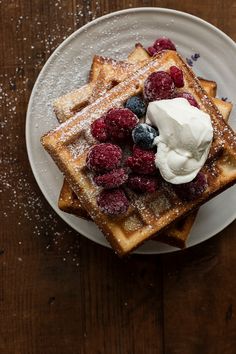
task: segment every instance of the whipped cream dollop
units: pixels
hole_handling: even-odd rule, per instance
[[[213,138],[213,129],[210,117],[208,114],[193,106],[184,98],[173,98],[175,99],[161,100],[149,103],[146,116],[146,122],[158,128],[159,132],[159,136],[155,138],[154,142],[157,146],[157,152],[155,158],[155,163],[163,178],[167,181],[174,184],[180,184],[192,181],[196,176],[206,161]]]

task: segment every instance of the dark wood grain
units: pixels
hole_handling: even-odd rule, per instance
[[[236,1],[230,1],[129,1],[23,0],[1,0],[0,5],[0,54],[1,162],[0,197],[1,215],[0,240],[0,354],[141,354],[145,353],[166,354],[203,354],[215,353],[234,354],[236,349],[236,278],[234,273],[236,262],[236,226],[235,222],[213,239],[186,251],[163,256],[133,256],[121,261],[109,250],[101,247],[76,234],[52,210],[42,195],[34,179],[27,158],[24,135],[26,110],[31,90],[41,68],[54,49],[73,31],[94,18],[113,11],[129,7],[154,6],[173,8],[194,14],[214,24],[236,40]]]
[[[235,225],[231,225],[220,235],[216,236],[214,242],[208,241],[201,245],[194,247],[187,252],[179,253],[163,258],[164,276],[164,323],[167,353],[185,353],[186,348],[189,353],[234,353],[236,342],[236,325],[234,316],[236,289],[234,275],[231,269],[235,268],[236,256],[232,246],[235,242]],[[178,327],[175,323],[179,323]]]

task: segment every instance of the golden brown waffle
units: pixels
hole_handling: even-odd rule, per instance
[[[236,182],[236,138],[234,133],[224,121],[217,108],[200,85],[199,81],[177,53],[172,51],[166,51],[159,54],[138,70],[130,77],[112,89],[103,96],[54,130],[42,137],[42,143],[65,175],[72,188],[79,197],[84,207],[106,236],[115,250],[121,255],[126,254],[151,237],[157,232],[161,232],[172,223],[197,208],[206,201]],[[96,203],[96,198],[100,190],[92,181],[90,173],[86,167],[86,158],[88,150],[96,142],[90,134],[90,126],[92,122],[113,107],[121,107],[129,97],[139,94],[142,90],[145,79],[153,72],[160,70],[167,71],[173,64],[182,69],[184,75],[185,85],[184,89],[193,95],[202,110],[210,114],[214,130],[214,140],[209,155],[208,162],[204,165],[203,170],[208,180],[208,188],[201,196],[190,202],[182,202],[175,193],[171,184],[163,182],[158,191],[150,195],[138,195],[127,189],[127,193],[130,200],[130,206],[126,214],[118,217],[111,217],[101,212]]]
[[[90,73],[90,82],[82,87],[71,92],[63,96],[58,98],[54,103],[54,110],[59,122],[62,123],[71,117],[77,112],[95,100],[93,99],[103,94],[107,90],[121,82],[130,74],[135,70],[142,66],[144,61],[146,60],[142,59],[134,64],[130,62],[124,61],[118,61],[108,58],[100,56],[94,55],[93,61]],[[132,55],[129,60],[133,59]]]
[[[142,66],[144,62],[150,60],[150,56],[142,46],[142,45],[138,43],[128,56],[127,61],[118,61],[106,57],[94,55],[89,77],[89,83],[65,95],[58,98],[54,103],[54,110],[60,124],[62,123],[71,117],[77,112],[92,102],[99,96],[112,87],[121,82],[130,74],[135,70]]]
[[[86,213],[78,199],[76,195],[71,189],[65,179],[63,183],[58,203],[59,208],[63,211],[74,214],[78,216],[83,217],[87,219],[90,219],[89,214]],[[232,103],[223,101],[219,98],[211,97],[214,103],[217,107],[221,113],[225,121],[228,122],[229,118],[232,108]],[[205,82],[215,83],[212,81],[206,80],[202,81],[202,80],[203,79],[199,80],[201,85],[206,92],[208,92],[209,87]]]
[[[197,215],[197,211],[195,211],[190,214],[179,221],[158,236],[157,240],[180,248],[185,248],[187,239]],[[59,198],[58,203],[59,208],[63,211],[89,220],[91,219],[89,215],[83,207],[80,202],[75,193],[74,193],[66,179],[64,179]],[[221,113],[225,121],[227,122],[233,105],[229,102],[225,102],[217,98],[213,98],[213,102],[214,102]],[[203,88],[205,89],[205,84],[202,84]]]
[[[87,104],[93,101],[97,98],[100,97],[109,86],[114,86],[114,82],[117,83],[122,72],[122,77],[129,72],[131,66],[124,62],[115,61],[108,58],[95,56],[92,65],[90,73],[90,83],[94,83],[92,92],[86,91],[90,95],[86,98]],[[168,243],[181,248],[185,247],[187,238],[195,219],[197,212],[195,212],[191,215],[189,215],[175,225],[171,227],[165,232],[164,231],[161,237],[163,242]],[[64,180],[58,203],[59,208],[64,211],[86,219],[90,219],[90,217],[81,204],[76,195],[72,190],[66,180]],[[151,58],[141,44],[136,44],[134,50],[129,54],[128,58],[129,64],[134,64]],[[215,97],[217,84],[215,82],[201,78],[200,81],[201,85],[209,95]],[[223,118],[228,119],[233,104],[217,99],[216,104],[221,113],[223,110]],[[60,105],[60,117],[66,120],[67,118],[66,114],[67,110],[63,108],[63,104],[64,96],[61,103],[61,98],[57,99],[55,106]],[[77,98],[76,108],[71,106],[71,111],[76,111],[80,107],[84,107],[85,101],[81,104],[85,97],[83,94],[82,98],[77,92],[76,100]],[[73,92],[65,96],[67,102],[71,102],[70,96],[75,96]]]
[[[59,198],[58,203],[59,208],[63,211],[69,213],[73,214],[82,218],[89,220],[91,220],[90,216],[84,208],[80,202],[76,194],[74,193],[66,179],[64,179]]]

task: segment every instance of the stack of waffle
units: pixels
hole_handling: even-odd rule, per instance
[[[147,239],[154,237],[158,240],[181,248],[185,247],[188,236],[195,219],[198,207],[218,193],[233,184],[236,179],[236,144],[235,135],[226,123],[232,108],[231,104],[216,98],[216,82],[198,79],[177,53],[173,51],[164,51],[152,58],[148,54],[141,45],[136,45],[135,49],[130,53],[126,61],[116,61],[109,58],[94,56],[88,84],[56,100],[54,107],[60,126],[42,138],[42,143],[64,174],[65,178],[59,198],[59,208],[65,211],[87,219],[91,218],[95,221],[116,251],[121,255],[127,254]],[[130,201],[129,209],[125,214],[114,217],[104,214],[98,207],[96,200],[100,189],[92,182],[91,175],[86,166],[86,158],[88,151],[96,142],[90,132],[90,124],[113,107],[121,107],[127,99],[142,92],[145,79],[153,72],[161,70],[167,70],[174,65],[182,69],[185,82],[185,89],[193,95],[201,109],[210,115],[214,130],[214,139],[208,159],[203,168],[208,180],[208,188],[201,196],[190,202],[183,202],[174,192],[170,184],[164,184],[153,194],[138,195],[127,188],[126,192]]]

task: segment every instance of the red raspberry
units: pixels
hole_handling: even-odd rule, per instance
[[[169,38],[162,37],[158,39],[154,42],[153,46],[157,51],[166,50],[172,50],[176,51],[176,48],[174,44]]]
[[[139,121],[136,115],[130,110],[126,108],[115,108],[109,110],[106,115],[105,118],[106,127],[109,138],[113,141],[120,142],[124,141],[127,139],[131,138],[131,133],[133,129],[138,123]]]
[[[100,117],[93,122],[91,126],[91,132],[92,136],[100,142],[106,142],[108,139],[106,130],[106,126],[104,117]]]
[[[182,200],[189,201],[193,200],[198,197],[206,190],[208,185],[206,177],[202,172],[199,172],[198,174],[191,182],[177,185],[173,185],[174,189],[176,193]]]
[[[128,178],[128,174],[126,172],[123,168],[118,169],[112,170],[112,171],[102,175],[95,176],[93,179],[95,183],[99,186],[101,186],[107,189],[115,188],[120,186],[126,182]]]
[[[95,172],[104,172],[109,171],[118,167],[120,164],[122,156],[122,151],[120,147],[116,145],[108,143],[101,143],[103,144],[99,144],[95,145],[89,150],[86,161],[87,167],[91,170]]]
[[[167,72],[163,71],[159,71],[153,73],[148,76],[144,83],[144,96],[147,101],[151,102],[156,100],[167,99],[172,98],[174,91],[175,86],[173,81],[171,77]]]
[[[139,174],[143,174],[147,175],[155,173],[157,170],[155,164],[155,152],[152,150],[143,150],[136,146],[134,146],[133,151],[133,156],[129,157],[126,161],[127,166],[130,167],[132,171],[137,173]]]
[[[103,190],[99,195],[97,199],[97,203],[103,213],[113,216],[125,213],[128,209],[129,205],[129,202],[123,190],[118,188],[117,189],[107,190]]]
[[[175,50],[176,52],[176,48],[172,41],[170,39],[163,37],[157,39],[152,46],[147,49],[148,53],[152,56],[159,52],[163,50]]]
[[[147,51],[150,56],[154,56],[157,52],[157,50],[152,46],[151,46],[147,48]]]
[[[129,188],[137,192],[144,193],[144,192],[151,193],[155,192],[157,190],[158,186],[158,181],[156,177],[150,176],[139,175],[131,174],[129,177],[127,184]]]
[[[183,71],[177,67],[175,66],[171,66],[170,69],[170,75],[173,80],[176,87],[179,88],[183,87],[184,86]]]
[[[195,99],[190,93],[186,92],[179,92],[181,93],[177,93],[176,97],[181,97],[187,99],[188,101],[191,105],[196,107],[199,108],[199,106],[196,100]]]

